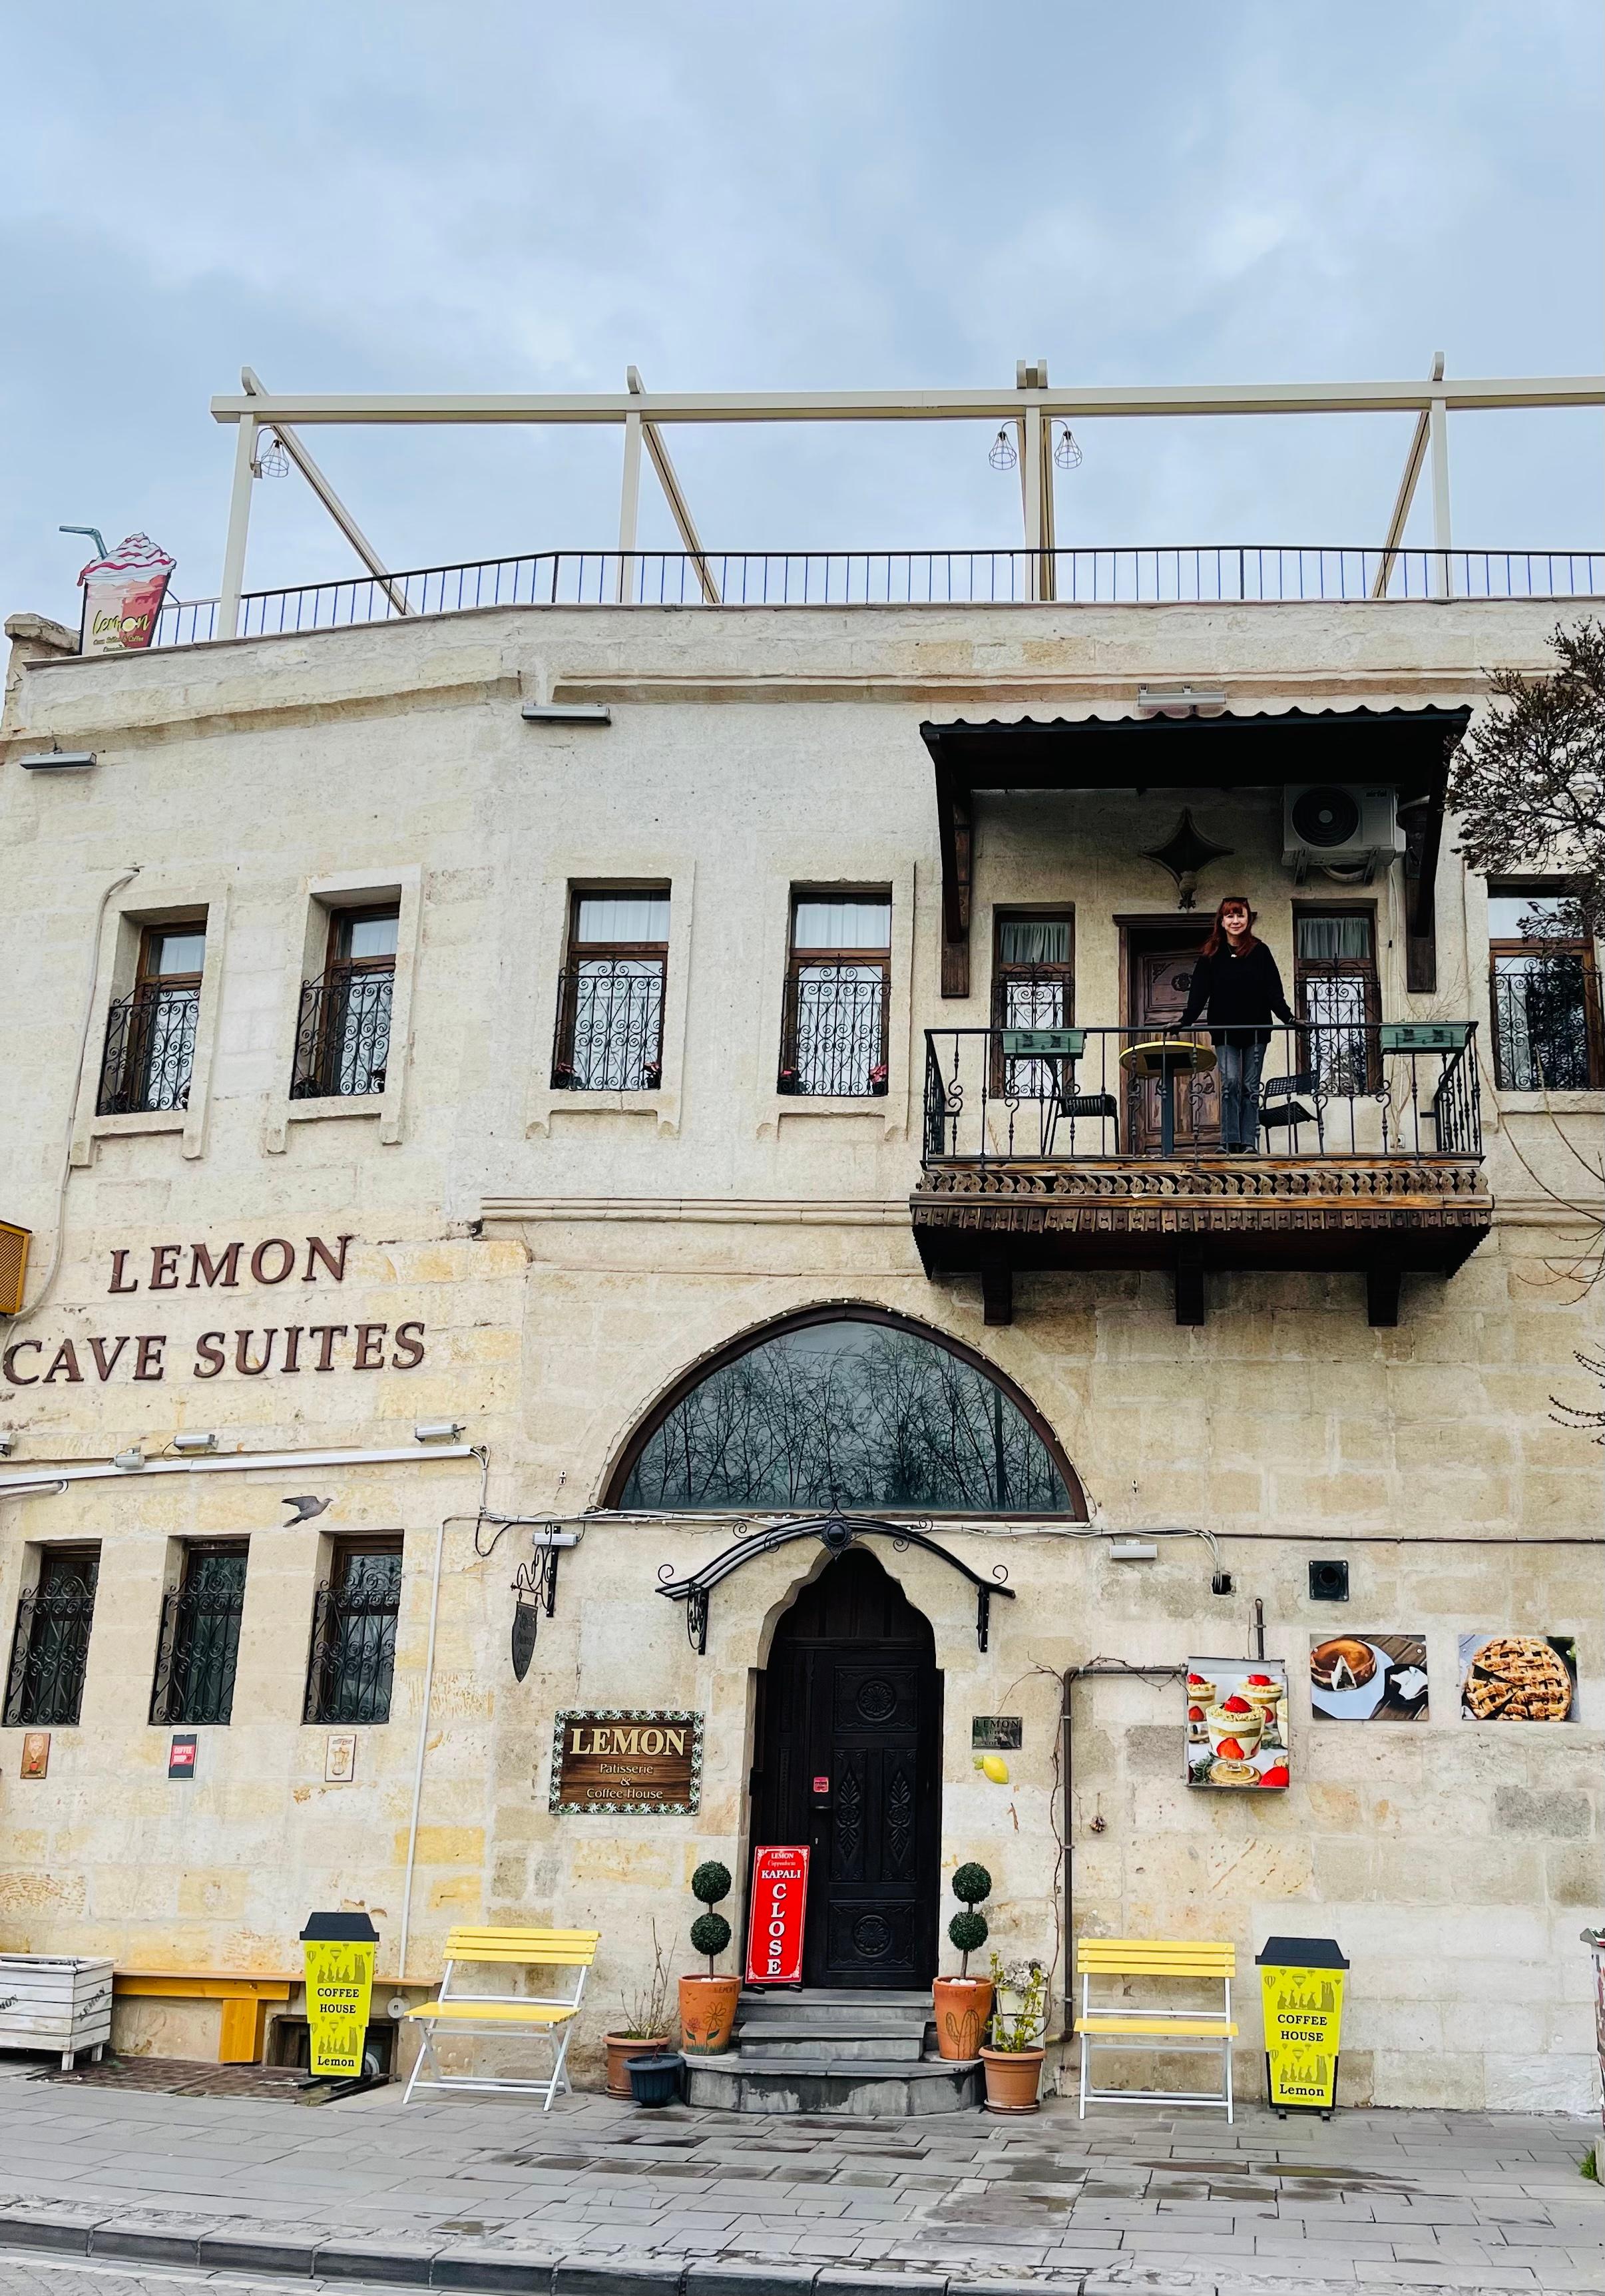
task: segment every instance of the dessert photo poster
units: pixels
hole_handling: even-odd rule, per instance
[[[1462,1719],[1484,1722],[1510,1721],[1561,1722],[1576,1719],[1576,1657],[1575,1638],[1569,1636],[1473,1635],[1460,1636]]]
[[[1390,1722],[1426,1721],[1429,1718],[1429,1678],[1424,1633],[1363,1633],[1328,1637],[1311,1636],[1310,1670],[1312,1717],[1317,1719]]]
[[[1190,1785],[1220,1790],[1282,1789],[1290,1783],[1287,1714],[1287,1671],[1284,1662],[1262,1660],[1196,1658],[1189,1660],[1187,1675],[1186,1774]]]

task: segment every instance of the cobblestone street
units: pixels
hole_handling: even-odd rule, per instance
[[[1592,2124],[1562,2117],[1349,2111],[1331,2123],[1283,2121],[1250,2106],[1232,2128],[1203,2114],[1107,2112],[1083,2123],[1062,2100],[1035,2119],[870,2123],[639,2112],[592,2095],[562,2100],[546,2118],[523,2105],[452,2100],[401,2110],[397,2088],[320,2107],[133,2093],[13,2078],[0,2081],[0,2287],[52,2296],[127,2296],[144,2283],[171,2290],[205,2277],[397,2282],[601,2296],[611,2290],[755,2296],[816,2287],[821,2296],[896,2282],[927,2291],[1011,2282],[1068,2290],[1301,2292],[1372,2286],[1512,2291],[1605,2290],[1605,2195],[1578,2170],[1596,2133]]]

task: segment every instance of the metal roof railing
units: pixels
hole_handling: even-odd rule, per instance
[[[183,646],[224,637],[274,636],[500,607],[607,606],[747,609],[920,605],[1388,603],[1406,600],[1554,600],[1605,596],[1605,551],[1486,551],[1244,545],[1111,548],[716,553],[553,552],[248,593],[242,596],[237,630],[224,628],[217,598],[164,608],[154,642],[160,647]]]

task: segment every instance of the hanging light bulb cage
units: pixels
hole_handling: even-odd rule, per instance
[[[1011,471],[1017,467],[1019,458],[1017,450],[1005,425],[1000,429],[989,450],[988,460],[992,468],[1001,472]]]
[[[1063,425],[1053,450],[1053,460],[1060,469],[1073,470],[1080,467],[1084,460],[1083,452],[1069,426]]]
[[[276,479],[288,476],[291,467],[290,457],[276,434],[269,433],[258,453],[256,467],[257,474],[261,477]]]

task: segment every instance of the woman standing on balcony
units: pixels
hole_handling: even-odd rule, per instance
[[[1228,897],[1220,902],[1212,931],[1195,965],[1180,1026],[1191,1027],[1202,1014],[1208,1025],[1219,1062],[1221,1147],[1229,1153],[1252,1151],[1257,1144],[1260,1078],[1273,1017],[1295,1026],[1274,957],[1251,931],[1257,915],[1241,897]]]

